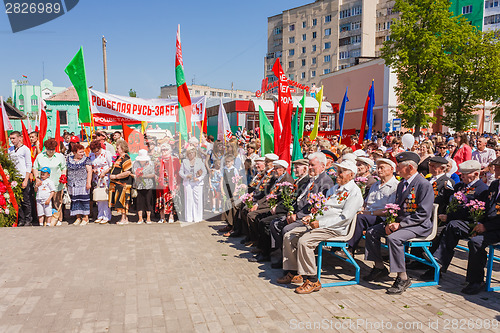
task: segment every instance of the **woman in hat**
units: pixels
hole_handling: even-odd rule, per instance
[[[133,172],[132,175],[135,179],[135,184],[137,191],[137,206],[139,221],[138,219],[138,224],[144,223],[143,216],[143,212],[146,211],[146,223],[151,224],[151,213],[153,210],[153,195],[155,172],[154,165],[149,156],[147,150],[142,149],[138,151],[138,155],[135,160],[132,167]]]
[[[106,149],[102,141],[98,140],[94,140],[89,145],[91,153],[89,155],[92,164],[93,176],[94,190],[101,188],[109,189],[109,172],[112,166],[112,153]],[[111,212],[108,203],[108,198],[103,196],[103,197],[96,201],[95,194],[93,200],[97,202],[98,212],[97,218],[94,223],[99,223],[104,224],[108,223],[111,218]],[[96,191],[102,191],[101,189]]]
[[[116,142],[116,149],[118,156],[111,169],[109,193],[109,207],[116,208],[117,212],[121,213],[121,220],[117,224],[121,225],[128,224],[127,213],[130,205],[131,195],[132,175],[131,177],[132,165],[130,157],[128,154],[129,150],[127,142],[121,139]]]
[[[160,219],[157,223],[166,223],[165,216],[169,216],[168,223],[174,223],[174,195],[179,190],[178,186],[180,183],[179,175],[180,163],[178,158],[172,155],[172,147],[168,144],[162,144],[161,149],[161,155],[156,166],[157,184],[158,188],[156,194],[156,211],[160,213]]]
[[[185,213],[184,220],[187,222],[200,222],[203,218],[203,208],[204,204],[203,199],[203,191],[204,179],[207,173],[205,166],[201,159],[196,156],[196,149],[190,146],[187,150],[187,158],[183,160],[179,174],[183,180],[184,190],[184,197]]]

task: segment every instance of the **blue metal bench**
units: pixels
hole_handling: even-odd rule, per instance
[[[328,247],[341,248],[347,257],[348,258],[344,258],[339,256],[332,252],[331,253],[336,257],[354,266],[356,270],[355,276],[355,280],[346,281],[342,281],[322,284],[322,288],[328,287],[339,286],[352,285],[359,284],[360,276],[360,266],[356,262],[351,254],[347,250],[348,244],[347,242],[353,237],[356,225],[356,215],[351,222],[349,228],[349,233],[345,236],[340,236],[321,242],[318,246],[318,252],[317,271],[318,281],[322,282],[321,281],[321,273],[323,254],[323,247]]]
[[[500,243],[496,243],[489,246],[489,252],[487,264],[486,285],[486,290],[489,291],[496,291],[500,290],[500,286],[492,287],[491,286],[491,281],[493,268],[493,264],[494,260],[499,260],[499,258],[494,257],[494,253],[495,249],[500,250]]]

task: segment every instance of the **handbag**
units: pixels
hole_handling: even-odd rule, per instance
[[[102,187],[100,186],[101,182],[101,178],[98,182],[98,187],[96,187],[93,191],[93,200],[96,201],[107,201],[108,199],[108,188],[106,187]]]

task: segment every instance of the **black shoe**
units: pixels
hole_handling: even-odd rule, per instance
[[[266,255],[262,253],[261,253],[256,256],[257,263],[258,262],[267,262],[271,261],[271,259],[270,255]]]
[[[230,237],[239,237],[243,235],[239,232],[231,232],[229,236]]]
[[[485,285],[483,282],[479,283],[477,282],[473,282],[475,283],[470,283],[464,288],[463,288],[461,292],[465,294],[472,295],[478,294],[480,292],[485,290]]]
[[[416,261],[413,261],[407,265],[406,266],[407,269],[417,270],[421,270],[428,269],[429,267],[429,266],[420,262],[415,260]]]
[[[424,281],[433,281],[434,279],[434,272],[435,272],[434,268],[429,268],[425,273],[420,276],[420,279]],[[439,279],[441,279],[442,275],[441,270],[439,274]]]
[[[240,244],[244,244],[250,241],[250,239],[248,236],[246,237],[242,240],[241,239]]]
[[[369,275],[363,277],[363,280],[366,281],[374,281],[387,276],[389,275],[389,272],[385,266],[384,267],[383,269],[382,269],[374,267],[372,269],[369,274]]]
[[[271,264],[271,268],[276,269],[281,269],[283,268],[283,264],[282,261],[278,261],[280,262],[272,263]]]
[[[393,284],[390,288],[387,289],[386,293],[392,295],[398,295],[403,293],[406,289],[410,287],[412,283],[410,278],[406,279],[408,280],[403,280],[399,277],[397,277]]]

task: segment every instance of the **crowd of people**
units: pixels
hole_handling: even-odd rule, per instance
[[[110,135],[104,131],[97,131],[85,142],[70,133],[64,133],[62,143],[52,139],[45,140],[41,151],[36,131],[30,134],[31,147],[24,146],[21,132],[11,132],[9,153],[23,179],[23,199],[19,212],[19,226],[28,226],[37,222],[41,225],[61,225],[63,221],[73,219],[73,225],[100,224],[110,223],[113,215],[117,216],[117,224],[128,224],[131,215],[138,224],[171,223],[175,221],[196,222],[218,215],[228,224],[219,230],[226,237],[245,237],[241,240],[255,255],[250,261],[271,261],[273,251],[281,259],[270,264],[272,268],[283,269],[284,273],[277,283],[300,283],[296,293],[310,293],[322,289],[316,274],[315,248],[322,241],[347,234],[353,217],[357,216],[354,235],[349,242],[348,252],[362,251],[360,240],[365,236],[365,257],[374,263],[372,270],[364,279],[372,282],[388,275],[380,250],[380,237],[388,238],[390,272],[398,274],[394,284],[386,291],[390,294],[401,294],[411,285],[411,279],[407,276],[403,242],[409,239],[428,236],[432,231],[432,204],[438,204],[440,227],[431,250],[444,273],[448,268],[459,240],[469,238],[470,253],[464,293],[473,294],[482,290],[487,245],[500,241],[500,203],[498,198],[500,171],[500,145],[496,134],[463,133],[422,135],[410,146],[402,143],[403,133],[372,133],[372,139],[359,142],[356,135],[342,141],[339,137],[322,138],[312,141],[305,137],[300,141],[303,158],[290,162],[280,159],[275,153],[262,154],[258,132],[242,129],[228,142],[217,141],[211,136],[192,137],[185,143],[169,133],[161,139],[145,135],[146,147],[131,155],[128,144],[118,131]],[[421,279],[430,279],[435,275],[431,268],[422,274]],[[479,201],[484,207],[481,215],[474,210]],[[419,262],[414,262],[411,268],[420,269]]]

